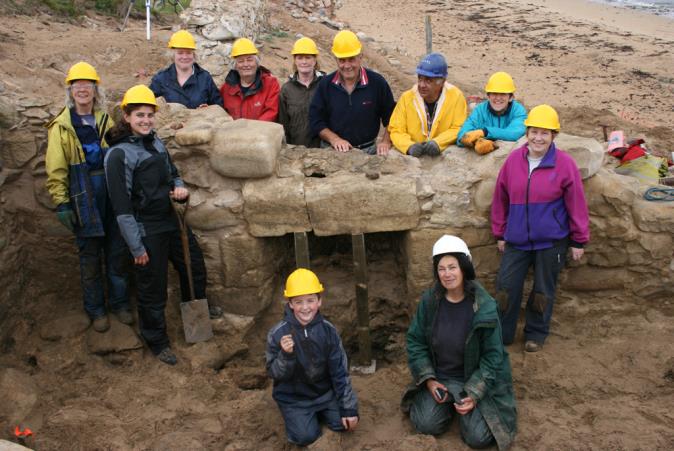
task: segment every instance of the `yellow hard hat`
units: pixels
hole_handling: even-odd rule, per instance
[[[504,72],[495,72],[489,79],[485,87],[485,92],[490,93],[505,93],[510,94],[514,93],[516,89],[514,82],[512,78],[508,73]]]
[[[542,104],[532,108],[524,122],[526,127],[534,127],[553,130],[558,132],[560,130],[560,126],[558,114],[552,107],[546,104]]]
[[[70,67],[64,83],[69,84],[76,80],[90,80],[96,83],[100,82],[100,79],[94,67],[86,62],[79,62]]]
[[[194,38],[188,31],[184,30],[179,30],[172,35],[168,43],[168,48],[189,49],[196,50],[196,42]]]
[[[349,58],[360,54],[362,49],[362,45],[356,34],[348,30],[341,30],[335,37],[333,41],[332,52],[336,58]]]
[[[147,86],[143,85],[136,85],[129,89],[125,92],[121,105],[122,109],[123,108],[130,104],[136,104],[151,105],[157,108],[156,98],[154,94]]]
[[[252,41],[246,38],[238,38],[234,43],[231,50],[231,57],[234,58],[243,55],[247,55],[258,54],[258,50]]]
[[[292,49],[291,54],[294,55],[300,54],[313,55],[318,55],[319,53],[318,49],[315,42],[310,38],[306,37],[302,37],[296,41]]]
[[[287,279],[284,292],[284,297],[289,298],[310,294],[316,294],[324,291],[323,287],[315,273],[305,268],[299,268],[289,275]]]

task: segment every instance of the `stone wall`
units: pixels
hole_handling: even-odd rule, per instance
[[[388,157],[368,156],[358,152],[344,153],[284,145],[282,128],[278,124],[244,120],[234,121],[217,105],[194,111],[175,104],[161,104],[158,133],[166,143],[192,194],[187,218],[204,248],[209,274],[209,300],[224,307],[227,312],[254,319],[268,307],[293,260],[290,233],[312,231],[317,237],[390,231],[402,234],[402,262],[408,302],[412,305],[431,279],[430,254],[433,242],[444,233],[458,234],[469,243],[480,278],[491,287],[500,261],[489,226],[489,212],[495,176],[514,143],[503,143],[497,152],[484,156],[453,146],[443,157],[417,159],[392,152]],[[674,262],[671,255],[674,236],[674,204],[645,202],[641,196],[645,188],[634,179],[616,174],[603,165],[604,151],[597,141],[561,134],[556,141],[560,147],[570,151],[581,167],[591,216],[592,239],[582,263],[572,263],[562,276],[563,289],[577,292],[596,291],[655,300],[670,298],[674,292]],[[32,138],[3,131],[0,210],[0,253],[3,257],[0,276],[9,288],[1,293],[0,306],[15,305],[26,285],[47,296],[64,292],[77,293],[77,261],[71,237],[57,222],[44,187],[44,132],[31,128]]]

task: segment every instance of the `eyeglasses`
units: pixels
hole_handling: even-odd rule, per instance
[[[71,84],[71,90],[89,90],[94,88],[95,84],[92,82],[85,82],[79,83],[81,82],[76,82]]]

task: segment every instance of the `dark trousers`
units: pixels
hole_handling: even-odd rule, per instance
[[[438,380],[450,390],[450,401],[442,403],[437,403],[425,386],[418,391],[412,401],[410,408],[410,418],[417,431],[423,434],[440,435],[449,429],[455,412],[451,393],[459,394],[463,389],[464,384],[462,380],[448,379]],[[461,437],[466,444],[472,448],[484,448],[493,443],[494,438],[481,412],[478,403],[472,411],[465,415],[458,415],[459,419]]]
[[[507,244],[500,266],[496,285],[501,317],[504,344],[511,344],[514,340],[523,292],[524,284],[529,268],[533,265],[534,273],[534,284],[526,305],[525,339],[543,343],[548,335],[555,297],[556,286],[559,274],[565,264],[568,245],[568,240],[561,240],[550,248],[532,251],[524,251]]]
[[[135,265],[139,319],[139,328],[142,337],[147,343],[153,353],[157,354],[170,345],[166,329],[165,309],[167,297],[167,279],[169,243],[171,231],[143,237],[142,241],[149,257],[149,263],[144,266]]]
[[[279,408],[284,419],[286,432],[288,441],[294,444],[302,446],[306,446],[317,440],[321,434],[321,422],[325,423],[332,431],[344,431],[341,421],[341,417],[337,401],[332,392],[331,392],[315,400],[307,401],[300,401],[296,403],[289,404],[278,402]]]
[[[194,287],[194,291],[195,299],[206,299],[206,293],[207,273],[202,251],[190,227],[187,227],[187,234],[189,246],[190,258]],[[171,233],[169,247],[169,259],[172,265],[179,275],[181,294],[181,301],[186,302],[190,301],[190,295],[187,268],[185,262],[180,231],[176,230],[175,232]]]
[[[105,295],[102,266],[105,265],[105,276],[107,283],[109,307],[112,312],[130,309],[128,290],[128,266],[129,256],[128,249],[115,222],[107,225],[105,229],[106,236],[100,237],[76,238],[79,256],[81,284],[83,295],[84,310],[91,319],[96,319],[106,314]]]

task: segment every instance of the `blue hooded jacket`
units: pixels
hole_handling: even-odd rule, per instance
[[[341,417],[358,417],[358,402],[349,377],[347,358],[341,340],[335,327],[318,313],[308,325],[302,326],[295,317],[291,309],[286,305],[284,319],[270,330],[267,337],[266,366],[268,373],[274,382],[272,396],[279,403],[290,404],[317,399],[332,391],[337,400]],[[292,335],[295,344],[292,355],[285,353],[280,346],[280,339],[286,335]]]
[[[524,121],[527,116],[527,112],[523,105],[513,99],[503,115],[495,115],[489,105],[489,101],[485,101],[476,106],[459,131],[457,139],[457,145],[463,147],[461,140],[464,134],[470,131],[480,129],[485,130],[485,138],[493,140],[516,141],[524,135],[526,131]]]

